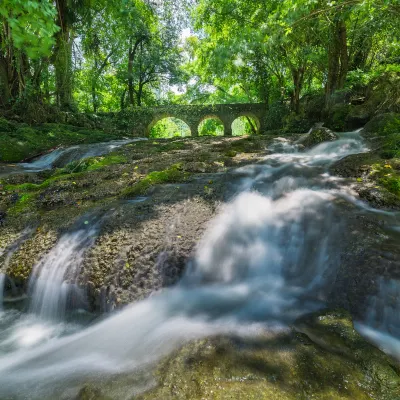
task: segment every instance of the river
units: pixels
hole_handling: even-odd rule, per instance
[[[344,156],[368,151],[359,132],[340,134],[339,140],[320,144],[307,152],[299,152],[297,146],[285,140],[276,140],[262,163],[239,168],[233,173],[237,177],[236,194],[221,209],[198,244],[196,253],[180,283],[122,310],[98,319],[84,311],[84,301],[75,301],[83,296],[74,285],[74,276],[84,256],[83,250],[91,246],[96,238],[98,225],[105,216],[97,216],[96,222],[86,223],[88,216],[70,230],[37,266],[30,283],[30,302],[22,311],[8,306],[0,313],[0,397],[37,399],[50,398],[72,398],[84,382],[130,373],[156,361],[187,341],[217,334],[256,335],[259,329],[284,330],[299,316],[325,306],[327,290],[334,280],[340,263],[339,254],[344,245],[342,233],[346,228],[345,202],[361,213],[381,213],[390,223],[394,231],[400,227],[398,214],[375,210],[358,200],[346,180],[328,174],[330,165]],[[382,281],[381,293],[369,299],[369,320],[360,321],[358,329],[388,352],[398,356],[400,325],[397,310],[400,303],[393,303],[393,294],[399,294],[398,283]],[[71,299],[76,303],[74,307],[67,306]],[[389,286],[392,296],[387,296]]]

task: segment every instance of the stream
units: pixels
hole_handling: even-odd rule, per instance
[[[72,162],[81,160],[92,157],[100,156],[108,154],[124,145],[138,141],[147,140],[146,138],[137,138],[131,139],[114,140],[109,142],[90,144],[85,144],[67,147],[62,147],[36,158],[30,162],[7,165],[0,165],[0,177],[5,177],[12,174],[23,173],[38,172],[48,170],[54,168],[54,167],[61,168]]]
[[[346,212],[379,213],[396,232],[400,226],[399,214],[376,210],[357,199],[345,179],[329,175],[328,170],[330,165],[344,156],[368,151],[359,132],[340,134],[339,140],[320,144],[307,152],[299,152],[297,146],[285,140],[276,140],[262,163],[239,168],[233,172],[237,179],[234,195],[229,203],[223,205],[198,244],[195,256],[188,264],[185,275],[179,284],[98,320],[85,311],[85,296],[75,284],[86,250],[95,242],[103,219],[110,216],[87,216],[62,237],[50,253],[43,258],[35,268],[30,281],[29,305],[21,310],[6,305],[0,313],[0,398],[33,399],[55,398],[66,399],[75,397],[83,383],[131,373],[155,362],[187,341],[217,334],[254,335],[261,329],[276,331],[285,330],[299,316],[324,307],[328,290],[334,280],[340,264],[340,253],[344,246],[342,234],[346,228]],[[359,331],[390,354],[400,358],[400,299],[400,282],[381,279],[380,292],[368,300],[369,318],[356,324]],[[5,278],[0,273],[0,298]],[[42,166],[54,163],[46,160]]]

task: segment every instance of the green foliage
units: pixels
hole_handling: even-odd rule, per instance
[[[222,123],[219,119],[213,118],[207,118],[201,123],[198,129],[199,129],[199,136],[223,136],[224,132],[224,128]]]
[[[233,122],[232,127],[233,136],[239,136],[256,134],[258,131],[258,126],[257,122],[253,117],[243,116],[238,118]]]
[[[0,3],[0,22],[2,18],[8,25],[11,35],[7,38],[8,42],[0,43],[4,46],[12,44],[17,50],[23,50],[27,56],[33,59],[39,58],[43,55],[49,55],[51,49],[54,44],[54,35],[58,28],[55,23],[56,10],[51,0],[2,0]]]
[[[174,118],[165,118],[160,121],[151,129],[150,134],[150,138],[160,138],[181,137],[190,136],[191,132],[189,127],[182,121],[178,119]]]
[[[395,195],[400,195],[400,177],[389,177],[385,178],[382,178],[380,181],[385,187],[388,190],[392,193],[397,194]]]
[[[151,186],[164,183],[175,183],[182,182],[188,179],[190,175],[182,170],[182,164],[175,164],[165,170],[152,172],[146,176],[137,183],[131,188],[126,189],[122,194],[125,197],[130,197],[138,195],[145,194],[146,192]]]

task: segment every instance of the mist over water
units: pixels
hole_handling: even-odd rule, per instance
[[[181,282],[176,286],[130,306],[89,327],[67,326],[61,321],[66,302],[63,290],[64,280],[76,276],[86,249],[91,246],[97,232],[96,224],[91,228],[78,228],[62,237],[53,250],[36,268],[32,280],[31,314],[7,322],[8,334],[0,336],[0,395],[37,399],[71,390],[89,379],[99,379],[139,369],[159,359],[186,341],[215,334],[253,335],[261,329],[283,330],[298,316],[324,306],[325,295],[339,267],[340,237],[345,225],[336,203],[336,199],[355,199],[343,181],[328,174],[328,166],[345,155],[367,151],[358,133],[343,134],[336,142],[324,143],[307,152],[299,153],[297,147],[279,138],[270,150],[280,152],[266,157],[262,164],[243,167],[235,171],[240,180],[237,191],[231,202],[223,206],[204,234]],[[19,328],[33,315],[37,331],[25,332]],[[36,335],[40,340],[28,340]]]

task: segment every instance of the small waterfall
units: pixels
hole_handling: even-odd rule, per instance
[[[357,329],[366,337],[378,346],[384,351],[400,360],[400,338],[400,322],[400,281],[391,279],[380,278],[378,284],[378,293],[370,298],[365,320],[361,323],[356,324]]]
[[[0,314],[3,310],[3,306],[4,292],[6,276],[4,273],[0,273]]]
[[[104,143],[86,144],[57,149],[36,159],[29,163],[23,163],[19,165],[28,171],[39,171],[49,169],[55,166],[58,167],[62,167],[72,162],[92,157],[106,155],[120,147],[133,142],[147,140],[144,138],[133,138],[135,139],[116,140]]]
[[[68,298],[74,291],[77,296],[77,288],[75,284],[76,278],[79,273],[84,257],[85,252],[94,244],[100,227],[100,219],[93,217],[86,217],[78,223],[74,229],[62,236],[56,245],[34,268],[30,284],[30,290],[32,294],[31,307],[31,311],[44,319],[51,320],[60,320],[64,316],[68,303]]]

